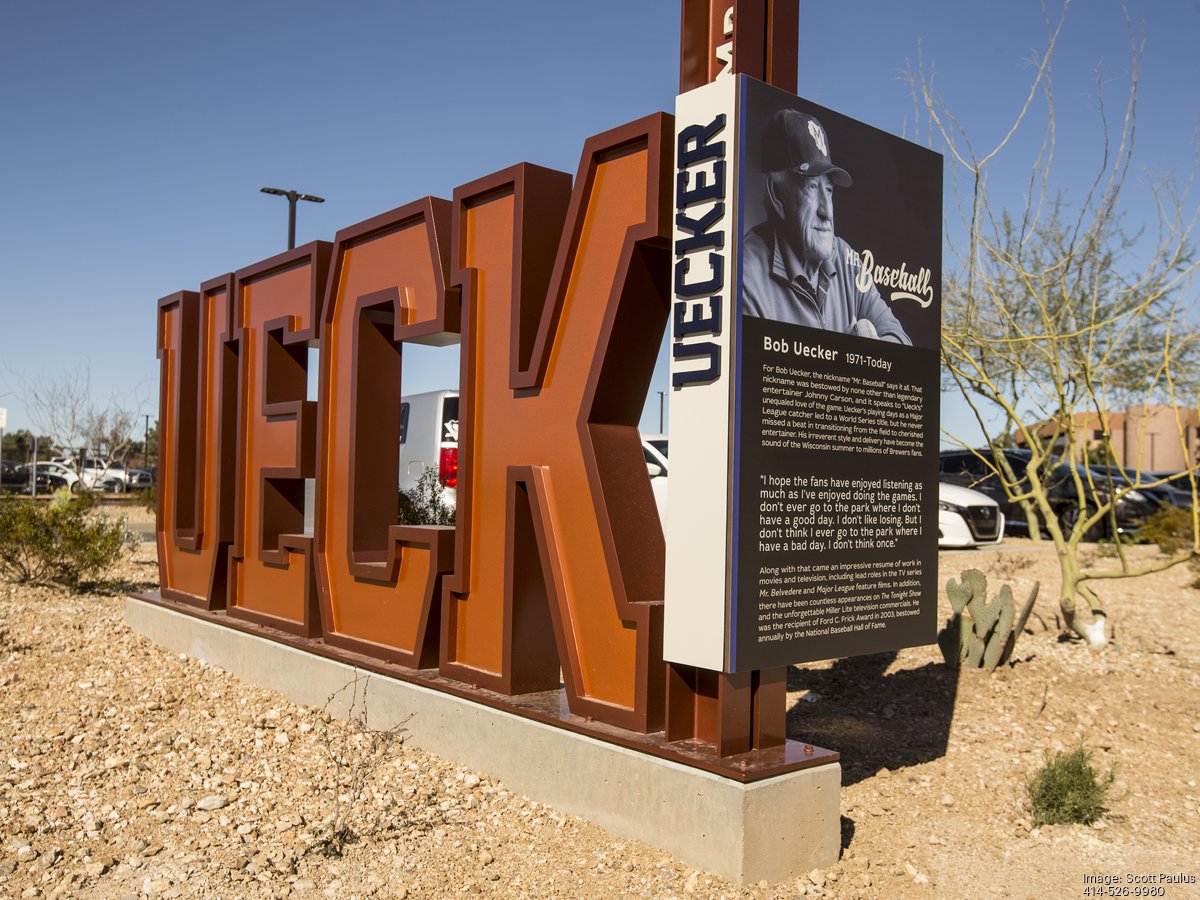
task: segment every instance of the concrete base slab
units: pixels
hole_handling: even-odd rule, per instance
[[[165,647],[201,659],[247,681],[279,692],[300,704],[327,708],[331,714],[346,717],[367,711],[369,728],[386,729],[405,720],[406,742],[503,781],[508,788],[567,813],[581,816],[615,833],[660,847],[689,865],[743,883],[780,880],[835,863],[840,849],[840,764],[830,763],[746,784],[538,722],[418,685],[363,671],[356,667],[129,597],[124,618],[130,628]]]

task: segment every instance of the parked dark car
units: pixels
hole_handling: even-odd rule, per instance
[[[1064,530],[1071,531],[1082,514],[1088,517],[1113,494],[1122,493],[1114,507],[1117,534],[1133,534],[1146,519],[1169,502],[1146,491],[1130,488],[1128,482],[1112,480],[1085,467],[1061,461],[1052,461],[1044,470],[1043,479],[1052,510]],[[1010,500],[993,468],[979,458],[978,454],[990,460],[992,450],[944,450],[940,456],[941,480],[978,490],[996,500],[1004,514],[1009,528],[1028,534],[1030,530],[1022,505]],[[1025,484],[1031,453],[1022,449],[1001,449],[1001,453],[1007,461],[1019,486]],[[1085,539],[1096,540],[1113,534],[1112,520],[1107,518],[1085,533]],[[1073,474],[1079,474],[1083,487],[1082,509]]]
[[[1103,466],[1092,466],[1092,470],[1102,484],[1111,483],[1115,489],[1131,487],[1154,498],[1162,506],[1173,506],[1189,510],[1192,505],[1192,496],[1187,480],[1166,481],[1162,484],[1152,484],[1171,477],[1170,473],[1165,474],[1144,472],[1139,475],[1135,469]]]
[[[26,466],[18,462],[6,460],[0,460],[0,491],[15,492],[24,490],[29,480],[29,474]]]
[[[36,470],[36,494],[41,495],[48,495],[60,489],[69,487],[70,483],[66,477],[38,466]],[[33,494],[32,486],[28,481],[22,489],[22,493]]]

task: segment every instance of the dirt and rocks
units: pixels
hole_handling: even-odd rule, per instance
[[[842,857],[836,865],[785,882],[740,887],[682,864],[666,854],[514,794],[493,779],[403,744],[403,734],[375,735],[153,644],[122,625],[123,590],[152,590],[157,575],[151,543],[112,573],[120,585],[74,598],[58,590],[0,584],[0,897],[438,897],[475,894],[502,897],[1085,897],[1086,875],[1152,875],[1166,898],[1200,897],[1200,885],[1168,883],[1161,876],[1200,876],[1200,611],[1188,568],[1102,586],[1116,629],[1113,645],[1098,653],[1061,638],[1055,618],[1053,553],[1024,541],[1010,540],[997,550],[944,553],[939,582],[976,566],[1022,595],[1040,578],[1044,592],[1012,664],[991,675],[948,672],[934,646],[795,668],[789,676],[789,733],[843,753]],[[1023,806],[1022,785],[1050,751],[1082,742],[1116,778],[1107,814],[1092,826],[1034,828]]]

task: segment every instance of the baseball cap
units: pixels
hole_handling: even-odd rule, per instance
[[[835,166],[830,158],[828,140],[825,130],[815,117],[792,109],[782,109],[775,113],[768,121],[763,133],[762,167],[765,172],[793,170],[802,175],[812,177],[826,174],[835,185],[848,188],[852,183],[850,175],[844,170]]]

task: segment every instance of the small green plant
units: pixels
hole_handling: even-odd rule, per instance
[[[136,493],[137,503],[150,512],[156,512],[157,508],[157,485],[152,485],[149,487],[141,490]]]
[[[123,519],[113,520],[106,518],[95,509],[95,499],[86,493],[74,497],[61,490],[47,503],[11,498],[0,501],[0,576],[21,583],[57,584],[76,592],[86,580],[97,578],[133,546]]]
[[[1032,815],[1035,826],[1078,823],[1089,825],[1100,818],[1104,811],[1108,792],[1114,779],[1112,769],[1104,778],[1100,777],[1093,765],[1091,751],[1081,746],[1067,752],[1046,753],[1044,766],[1026,782],[1027,805]]]
[[[410,525],[454,525],[456,518],[456,507],[445,503],[445,488],[439,480],[437,470],[428,467],[420,477],[416,486],[409,490],[399,492],[398,505],[398,523]]]
[[[952,668],[982,668],[990,672],[1009,659],[1031,613],[1040,585],[1036,582],[1018,618],[1010,587],[1004,584],[995,600],[987,602],[987,577],[976,568],[963,572],[961,584],[949,579],[946,589],[954,612],[936,638],[946,662]]]

